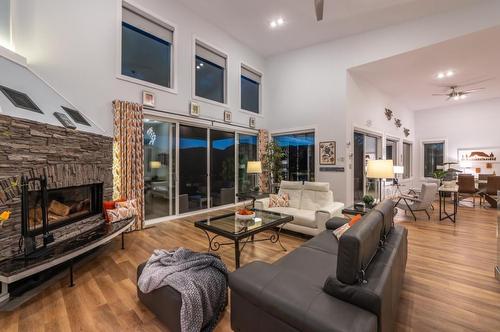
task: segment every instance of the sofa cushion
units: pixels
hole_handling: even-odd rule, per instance
[[[304,243],[302,246],[321,251],[334,255],[338,255],[338,241],[330,230],[326,230]]]
[[[328,192],[329,190],[329,183],[327,182],[311,182],[305,181],[303,187],[304,190],[320,191],[324,192]]]
[[[297,208],[289,207],[272,207],[265,210],[290,215],[294,217],[293,221],[289,222],[291,223],[312,228],[317,228],[316,216],[314,211],[302,210]]]
[[[315,211],[320,209],[333,203],[333,193],[330,191],[303,190],[302,193],[300,208],[306,210],[310,210]]]
[[[346,284],[357,284],[362,278],[361,270],[365,271],[378,249],[381,236],[382,225],[383,223],[379,211],[371,211],[359,222],[355,224],[347,231],[343,235],[339,240],[339,245],[337,271],[337,276],[338,280]]]

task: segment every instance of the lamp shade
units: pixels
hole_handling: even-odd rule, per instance
[[[394,166],[394,174],[404,174],[404,166]]]
[[[150,167],[153,169],[157,169],[161,168],[161,162],[159,161],[150,161]]]
[[[262,173],[262,166],[261,161],[248,161],[247,164],[247,174],[258,174]]]
[[[387,178],[394,178],[394,173],[393,160],[368,160],[367,169],[367,177],[370,178],[382,179]]]

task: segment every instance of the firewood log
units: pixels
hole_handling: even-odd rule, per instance
[[[70,213],[71,209],[70,207],[66,205],[55,200],[52,200],[49,206],[49,207],[48,211],[51,212],[56,215],[61,216],[66,216]]]

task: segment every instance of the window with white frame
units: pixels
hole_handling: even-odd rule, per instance
[[[443,165],[444,161],[444,142],[429,142],[427,143],[423,143],[424,157],[424,177],[433,177],[434,173],[437,169],[437,166]]]
[[[386,142],[386,159],[389,160],[393,160],[393,164],[396,165],[398,165],[398,158],[397,147],[398,143],[397,140],[387,139]]]
[[[226,103],[226,70],[227,60],[226,56],[203,44],[197,41],[196,43],[195,66],[195,96],[221,103]]]
[[[412,145],[411,143],[403,142],[403,164],[404,168],[403,179],[407,179],[411,177],[412,162]]]
[[[260,74],[246,66],[242,65],[241,68],[241,109],[244,110],[255,113],[260,113],[260,96],[261,74]]]
[[[122,19],[121,72],[122,75],[168,88],[172,88],[172,57],[174,28],[154,18],[147,14],[125,5],[122,9]]]

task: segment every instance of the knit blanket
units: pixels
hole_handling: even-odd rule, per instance
[[[180,248],[170,251],[161,249],[155,250],[145,266],[138,282],[139,289],[144,293],[148,293],[154,290],[168,285],[180,293],[182,301],[180,319],[182,332],[213,331],[227,303],[227,270],[225,265],[217,255],[210,253],[197,253],[185,248]]]

